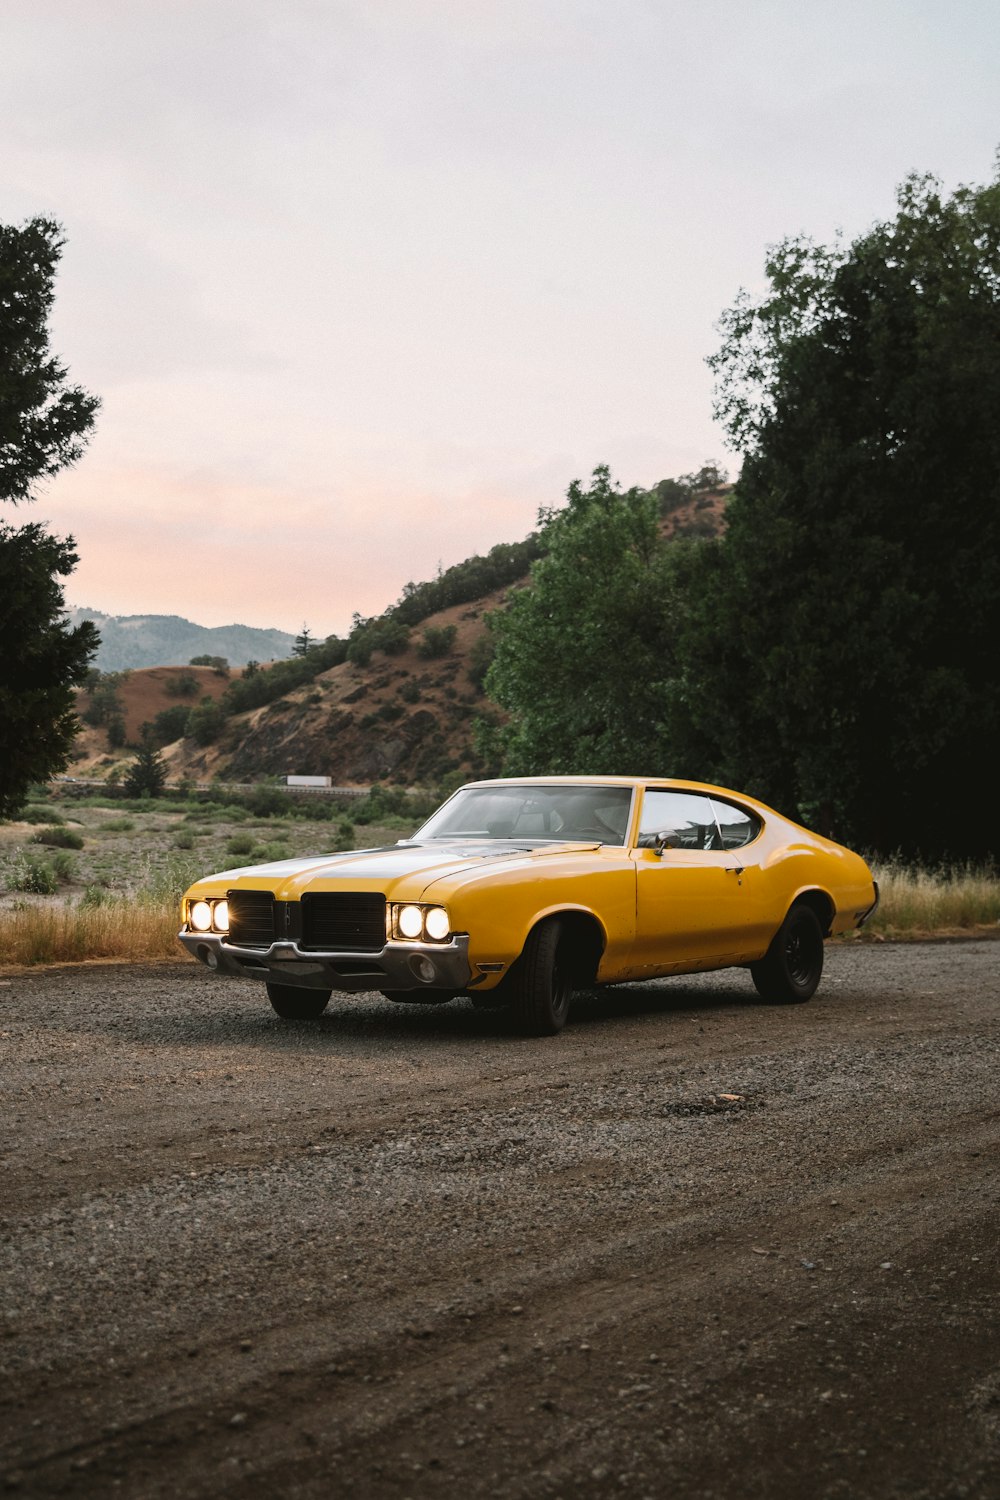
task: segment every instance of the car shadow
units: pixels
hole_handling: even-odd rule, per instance
[[[540,1040],[522,1032],[508,1009],[474,1007],[469,1000],[461,999],[438,1005],[393,1002],[377,994],[334,994],[327,1009],[315,1020],[286,1021],[273,1014],[262,985],[230,981],[220,984],[208,976],[193,975],[190,1009],[156,1014],[135,1010],[127,1018],[115,1017],[114,1037],[136,1043],[177,1047],[246,1046],[277,1052],[336,1052],[376,1044],[391,1051],[398,1045],[438,1047],[492,1039],[525,1045]],[[737,1010],[757,1000],[746,975],[728,973],[619,985],[576,993],[566,1034],[640,1018]]]

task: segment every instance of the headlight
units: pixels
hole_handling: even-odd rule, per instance
[[[208,901],[200,900],[191,904],[189,919],[191,927],[195,930],[201,932],[208,932],[212,925],[212,908]]]
[[[407,905],[399,908],[397,921],[400,936],[409,940],[417,939],[421,936],[423,927],[423,914],[421,908],[415,905]]]
[[[449,936],[450,924],[447,911],[441,907],[432,907],[427,910],[424,919],[424,924],[427,937],[435,941],[443,941]]]
[[[199,899],[189,903],[188,912],[188,925],[195,931],[201,933],[215,932],[224,934],[229,932],[229,905],[227,899]]]
[[[448,911],[443,906],[409,903],[390,905],[389,934],[393,940],[441,942],[447,941],[451,932],[451,924]]]

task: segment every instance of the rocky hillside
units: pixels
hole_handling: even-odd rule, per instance
[[[473,741],[473,721],[495,710],[480,690],[488,612],[504,607],[507,586],[470,602],[439,610],[411,628],[407,645],[390,653],[375,649],[367,665],[344,660],[271,702],[228,718],[214,741],[200,746],[189,736],[164,745],[163,754],[173,779],[247,781],[290,774],[330,775],[337,785],[367,785],[374,781],[431,786],[456,773],[473,775],[479,772]],[[179,670],[198,675],[198,691],[187,700],[194,706],[207,696],[218,700],[238,671],[225,678],[209,668],[159,669],[131,672],[118,685],[130,743],[138,738],[142,724],[179,701],[171,693]],[[670,510],[662,522],[665,536],[708,535],[721,531],[727,490],[700,495]],[[106,777],[132,758],[128,747],[111,749],[106,729],[90,727],[81,735],[73,775]]]

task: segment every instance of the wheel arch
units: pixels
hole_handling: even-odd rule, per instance
[[[565,953],[571,965],[574,984],[584,989],[596,983],[597,971],[607,943],[607,935],[603,924],[593,912],[581,907],[551,908],[535,916],[525,937],[526,944],[531,932],[543,923],[554,919],[559,921],[561,930],[560,951]]]
[[[813,911],[819,923],[821,932],[824,938],[829,937],[836,912],[835,903],[828,893],[820,888],[816,887],[798,892],[789,907],[789,911],[799,905],[807,906]]]

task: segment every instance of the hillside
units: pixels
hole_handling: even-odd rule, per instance
[[[243,667],[251,660],[266,661],[286,657],[291,653],[295,637],[285,632],[236,624],[219,627],[204,627],[179,616],[161,615],[112,616],[80,605],[67,611],[73,627],[85,620],[93,621],[101,633],[101,645],[92,665],[102,672],[115,672],[143,667],[172,666],[188,663],[194,656],[209,655],[224,657],[233,667]]]
[[[249,781],[288,774],[329,774],[337,785],[367,785],[374,781],[433,786],[454,773],[473,775],[480,771],[473,744],[474,719],[495,710],[479,688],[487,614],[504,606],[509,584],[475,599],[435,611],[411,627],[407,645],[391,654],[376,648],[367,664],[343,661],[263,706],[229,717],[215,742],[200,747],[189,737],[167,744],[162,751],[172,779]],[[118,688],[130,743],[138,738],[142,724],[179,701],[167,688],[178,668],[131,672]],[[665,537],[714,534],[722,530],[727,490],[719,489],[672,507],[661,523]],[[104,776],[132,757],[128,749],[111,750],[105,729],[87,728],[80,738],[73,774]],[[187,700],[193,707],[206,695],[218,700],[239,671],[226,678],[208,668],[191,668],[198,678],[198,692]],[[428,655],[428,641],[437,644],[453,633],[445,655]]]

